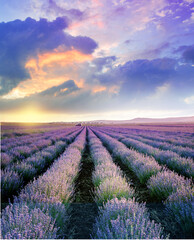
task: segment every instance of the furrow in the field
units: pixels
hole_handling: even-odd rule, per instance
[[[2,204],[2,208],[6,207],[8,203],[8,198],[10,202],[11,200],[12,202],[14,196],[18,195],[19,191],[31,180],[38,177],[39,175],[44,173],[48,168],[55,160],[55,159],[59,157],[59,155],[63,153],[65,149],[76,137],[80,132],[82,130],[77,130],[79,131],[74,132],[63,137],[64,141],[60,141],[56,142],[54,146],[49,146],[41,151],[37,153],[33,156],[26,159],[20,163],[16,164],[11,167],[1,171],[1,184],[2,200],[1,198]]]
[[[52,239],[61,238],[63,239],[67,237],[67,223],[69,219],[67,212],[67,207],[74,193],[74,182],[78,174],[81,158],[82,151],[85,149],[86,129],[84,129],[69,146],[66,150],[44,174],[37,179],[30,183],[23,189],[18,198],[14,200],[14,203],[9,205],[3,210],[2,215],[1,223],[2,237],[12,239],[31,239],[29,238],[38,239]]]
[[[128,175],[124,171],[126,178],[124,177],[121,169],[111,156],[98,137],[93,132],[89,130],[89,141],[92,157],[94,160],[95,166],[95,170],[93,174],[93,179],[95,187],[95,198],[99,208],[99,215],[96,220],[92,237],[97,238],[120,238],[118,239],[127,238],[162,238],[162,230],[158,224],[152,222],[152,227],[150,224],[150,219],[145,204],[136,202],[134,196],[137,196],[137,190],[132,188],[131,180],[129,181]],[[130,221],[130,226],[128,223]]]
[[[146,184],[147,187],[151,196],[156,202],[160,202],[164,200],[165,206],[173,220],[176,217],[179,226],[182,230],[181,234],[191,237],[191,233],[194,209],[193,208],[193,193],[194,195],[193,186],[191,180],[185,178],[181,176],[174,172],[164,168],[158,169],[157,173],[153,173],[151,166],[153,167],[154,159],[143,155],[133,150],[128,149],[124,144],[102,132],[96,130],[96,128],[92,128],[97,136],[102,140],[103,144],[107,147],[114,157],[115,157],[119,160],[131,170],[132,170],[141,182]],[[150,165],[149,162],[153,162]]]
[[[114,134],[110,132],[105,132],[110,136],[115,138],[130,148],[133,148],[142,153],[151,156],[153,156],[160,164],[165,165],[170,169],[182,175],[191,178],[189,177],[194,177],[194,164],[192,159],[190,158],[185,158],[181,157],[177,154],[174,152],[167,150],[161,150],[157,148],[155,148],[147,144],[143,143],[138,140],[135,140],[131,138],[123,136],[122,134]]]
[[[92,233],[93,225],[96,217],[98,213],[98,209],[94,199],[94,194],[93,196],[94,189],[94,185],[92,180],[92,176],[94,168],[94,163],[91,157],[90,151],[88,143],[88,133],[87,131],[86,140],[86,145],[82,155],[82,158],[80,162],[79,171],[75,181],[74,194],[72,198],[72,202],[68,210],[68,213],[70,217],[68,224],[68,238],[81,239],[86,239],[90,238],[90,234]]]

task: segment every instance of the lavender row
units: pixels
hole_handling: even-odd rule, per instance
[[[154,175],[161,170],[161,166],[157,163],[153,157],[151,157],[145,156],[141,154],[134,150],[128,149],[124,144],[109,136],[108,135],[95,130],[96,135],[101,139],[103,143],[105,143],[108,149],[112,152],[115,157],[120,159],[122,162],[124,164],[135,173],[140,181],[140,182],[145,184],[149,178],[153,175]]]
[[[140,136],[144,138],[149,139],[155,141],[166,143],[172,144],[172,145],[176,146],[185,147],[194,148],[194,142],[192,142],[192,137],[188,139],[184,137],[181,136],[176,138],[168,138],[164,136],[165,137],[160,136],[160,133],[154,134],[147,132],[149,133],[144,134],[144,133],[137,134]]]
[[[34,134],[32,134],[21,139],[22,138],[15,138],[9,139],[8,138],[9,142],[5,142],[1,144],[2,148],[1,147],[2,152],[7,152],[15,147],[23,146],[23,145],[27,146],[36,143],[34,142],[39,142],[37,143],[41,144],[41,140],[49,140],[53,143],[58,140],[60,140],[60,138],[62,135],[70,133],[77,130],[76,128],[67,128],[63,130],[57,130],[40,134],[34,136]]]
[[[174,145],[166,141],[155,141],[155,139],[153,136],[152,139],[148,139],[147,136],[143,135],[143,138],[141,134],[139,137],[139,134],[131,133],[123,133],[121,132],[127,139],[128,137],[133,139],[138,140],[144,143],[151,145],[151,146],[165,150],[169,150],[175,152],[181,156],[183,157],[187,157],[194,158],[194,150],[192,148]],[[112,132],[112,129],[111,130]]]
[[[160,131],[142,130],[138,129],[114,128],[102,128],[105,130],[110,130],[116,132],[116,133],[131,134],[137,135],[154,141],[158,141],[171,144],[177,146],[185,147],[194,148],[193,135],[189,133],[183,133],[177,132],[179,133],[164,132]]]
[[[56,158],[64,151],[67,146],[68,143],[72,142],[79,133],[80,132],[79,130],[71,134],[64,139],[66,141],[60,141],[56,142],[54,146],[49,146],[41,151],[36,153],[36,154],[16,164],[9,166],[4,170],[2,170],[1,175],[1,180],[2,198],[3,202],[7,201],[8,198],[17,193],[22,186],[23,185],[31,180],[35,177],[37,176],[53,162],[55,158]]]
[[[157,141],[153,140],[151,140],[141,137],[133,135],[131,136],[127,136],[130,137],[133,139],[138,140],[144,143],[152,146],[153,147],[158,148],[162,150],[167,150],[172,151],[178,154],[182,157],[185,157],[194,158],[194,149],[192,149],[188,147],[176,146],[166,142]]]
[[[49,129],[51,130],[47,132],[35,133],[29,134],[21,136],[15,137],[10,138],[2,139],[2,145],[5,145],[14,144],[10,146],[14,146],[15,144],[19,144],[24,142],[24,143],[29,141],[30,142],[32,138],[36,138],[43,137],[43,136],[48,137],[52,136],[52,134],[63,132],[64,132],[69,129],[71,128],[62,128],[58,129]],[[76,130],[76,127],[71,127],[72,130]]]
[[[181,157],[177,154],[174,152],[167,150],[166,151],[155,148],[149,145],[136,140],[130,138],[126,138],[122,135],[121,135],[109,133],[108,134],[118,139],[128,147],[132,147],[141,152],[145,154],[147,154],[154,157],[160,164],[166,164],[170,169],[175,171],[187,177],[194,177],[194,164],[192,159],[190,158],[185,158]]]
[[[193,185],[192,187],[186,185],[185,187],[181,188],[179,188],[168,197],[164,203],[168,212],[173,215],[174,219],[178,222],[181,229],[186,232],[191,232],[193,231],[194,223],[194,189]]]
[[[81,157],[86,141],[86,130],[84,129],[77,137],[75,140],[59,158],[46,173],[26,186],[24,190],[20,194],[19,198],[15,200],[13,204],[8,206],[2,213],[2,237],[9,239],[17,238],[24,239],[28,239],[39,238],[43,239],[52,238],[54,239],[63,237],[68,219],[66,211],[67,207],[65,204],[69,202],[74,190],[74,181],[78,173]]]
[[[94,233],[92,238],[97,239],[111,238],[112,239],[132,239],[139,238],[137,239],[151,238],[158,239],[163,238],[162,233],[162,229],[160,225],[150,221],[149,216],[145,207],[145,204],[140,204],[131,199],[134,194],[134,190],[127,183],[126,179],[122,175],[121,170],[114,164],[112,159],[110,155],[99,139],[89,130],[89,143],[92,157],[94,161],[95,165],[95,171],[93,174],[93,180],[95,187],[95,192],[96,200],[98,204],[102,205],[99,209],[99,215],[96,220],[94,227]]]
[[[117,198],[113,198],[101,207],[99,211],[99,216],[96,221],[95,226],[95,234],[91,237],[94,239],[164,239],[168,239],[168,236],[163,236],[163,230],[160,224],[156,224],[154,221],[150,221],[149,215],[144,203],[140,204],[131,199],[127,199],[123,198],[119,200]]]
[[[109,200],[115,197],[119,199],[123,197],[127,199],[133,197],[134,195],[134,191],[127,182],[125,178],[122,175],[122,173],[120,169],[114,164],[111,156],[101,142],[91,130],[89,130],[88,133],[89,139],[89,143],[91,155],[94,162],[95,168],[95,170],[93,174],[93,181],[95,189],[95,198],[97,203],[100,204],[105,203]]]
[[[50,145],[54,144],[56,141],[61,140],[63,141],[67,135],[68,135],[75,131],[76,130],[69,129],[64,132],[60,133],[57,132],[48,138],[47,139],[41,138],[37,140],[36,138],[32,138],[33,143],[32,143],[28,145],[23,144],[22,146],[18,146],[11,149],[12,150],[7,150],[7,152],[2,152],[1,157],[1,166],[3,169],[8,166],[9,166],[15,162],[19,161],[19,162],[23,160],[33,154],[41,150]]]
[[[142,183],[146,184],[152,196],[159,200],[163,200],[165,199],[171,194],[177,190],[177,189],[186,187],[186,186],[190,188],[191,186],[191,180],[185,179],[184,177],[180,176],[176,173],[167,169],[159,167],[155,173],[148,175],[148,176]],[[141,160],[146,158],[148,156],[143,156],[140,154],[134,151],[127,148],[124,144],[113,138],[105,134],[106,133],[99,132],[95,130],[95,132],[99,138],[103,141],[112,152],[114,156],[118,158],[127,166],[132,169],[139,179],[141,179],[140,177],[144,172],[144,170],[147,174],[146,167],[144,167],[144,161],[145,161],[145,165],[150,160]],[[133,168],[133,164],[135,165],[136,160],[137,161],[142,161],[142,162],[141,166],[139,163],[139,168]],[[138,172],[139,170],[140,174]],[[137,158],[139,157],[140,159]]]
[[[74,128],[67,129],[69,128],[61,129],[60,129],[53,131],[54,130],[45,133],[37,134],[32,134],[20,137],[16,137],[7,139],[3,139],[1,143],[1,150],[2,152],[6,152],[15,147],[19,147],[20,146],[34,144],[34,142],[39,142],[39,144],[41,144],[41,140],[46,140],[48,139],[53,142],[60,139],[57,137],[56,136],[63,134],[64,134],[67,132],[77,130],[74,126]]]
[[[170,214],[173,214],[173,218],[175,216],[180,226],[184,231],[191,230],[193,226],[194,220],[194,206],[193,202],[194,198],[194,192],[193,185],[191,180],[185,178],[172,171],[168,170],[164,168],[155,175],[151,176],[146,185],[150,192],[150,195],[159,201],[164,200],[166,207]],[[99,137],[101,134],[101,139],[110,147],[112,148],[113,153],[116,156],[120,156],[121,160],[126,158],[126,153],[122,147],[121,143],[114,139],[102,133],[99,133]]]
[[[180,229],[186,232],[189,231],[189,232],[193,230],[194,222],[194,189],[193,185],[191,181],[171,171],[167,170],[159,173],[157,175],[150,178],[146,186],[150,189],[151,195],[158,197],[165,200],[164,203],[169,214],[179,223]]]

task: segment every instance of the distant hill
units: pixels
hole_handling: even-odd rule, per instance
[[[190,116],[192,117],[181,117],[163,118],[136,118],[129,120],[102,120],[88,121],[80,122],[85,125],[86,124],[90,124],[105,125],[109,125],[114,124],[112,125],[125,124],[143,124],[160,123],[164,123],[162,124],[169,123],[194,123],[194,116]]]
[[[180,117],[164,118],[135,118],[131,120],[127,121],[130,123],[189,123],[193,122],[194,124],[194,116],[190,116],[192,117]]]

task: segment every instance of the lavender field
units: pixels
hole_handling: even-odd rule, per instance
[[[159,129],[134,126],[78,126],[58,124],[54,125],[44,124],[40,126],[34,126],[30,132],[27,126],[17,128],[11,125],[3,128],[1,144],[1,239],[140,239],[192,239],[194,235],[194,187],[193,183],[194,173],[194,136],[192,130],[176,131],[170,131]]]

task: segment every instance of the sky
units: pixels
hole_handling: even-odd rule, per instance
[[[194,116],[194,0],[73,0],[0,0],[0,115],[1,121],[21,122],[49,122],[95,120],[123,120],[139,117],[147,117],[156,118],[190,116]]]

